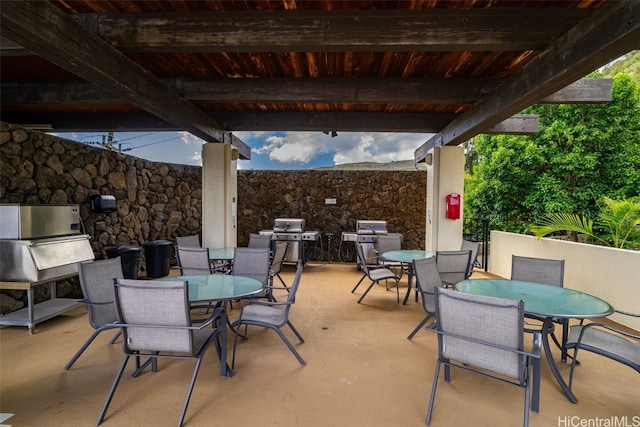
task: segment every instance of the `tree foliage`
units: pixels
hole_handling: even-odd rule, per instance
[[[572,104],[535,105],[527,109],[526,113],[540,115],[540,132],[533,136],[479,135],[466,148],[471,159],[467,165],[465,208],[467,216],[488,218],[493,229],[518,232],[525,231],[527,223],[536,223],[550,213],[570,212],[588,218],[597,218],[600,209],[598,203],[604,196],[617,200],[627,199],[640,195],[640,78],[635,79],[622,72],[614,77],[612,102],[598,105]]]
[[[631,249],[638,249],[640,241],[640,197],[619,201],[604,197],[602,201],[603,205],[595,222],[588,218],[569,213],[550,213],[541,219],[539,224],[531,225],[530,230],[539,238],[560,231],[571,231],[585,235],[598,243],[619,248],[627,247]]]

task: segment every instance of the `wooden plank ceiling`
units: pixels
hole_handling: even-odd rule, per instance
[[[433,145],[455,145],[510,118],[527,106],[545,99],[602,65],[631,50],[640,48],[640,1],[573,0],[555,1],[526,0],[322,1],[281,0],[137,1],[57,0],[52,1],[4,1],[0,9],[2,37],[1,54],[2,120],[14,123],[50,124],[55,131],[186,130],[207,141],[233,143],[247,159],[251,150],[231,133],[240,130],[321,131],[380,131],[437,133],[415,152],[419,162]]]

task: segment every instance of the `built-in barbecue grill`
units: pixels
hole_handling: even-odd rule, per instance
[[[356,223],[356,227],[357,241],[361,243],[373,243],[377,242],[377,235],[382,234],[387,234],[387,222],[379,220],[358,220]]]
[[[28,304],[26,308],[0,316],[0,324],[23,326],[28,326],[31,334],[36,324],[79,305],[76,299],[56,298],[56,291],[55,281],[77,275],[77,263],[95,259],[87,234],[82,234],[78,205],[36,205],[2,204],[0,208],[0,289],[27,290]],[[52,299],[36,305],[34,299],[34,286],[50,284]]]
[[[358,220],[356,223],[356,232],[343,232],[341,238],[341,246],[343,242],[358,242],[362,244],[365,257],[369,260],[373,260],[372,264],[375,264],[376,255],[375,252],[375,244],[377,241],[377,236],[381,234],[387,234],[387,221],[379,220]]]
[[[300,259],[304,259],[303,247],[300,242],[305,241],[316,241],[319,237],[319,231],[304,231],[305,225],[305,220],[300,218],[278,218],[274,220],[274,225],[272,230],[263,230],[259,232],[262,235],[272,235],[272,240],[277,241],[289,241],[288,249],[284,259],[285,262],[290,262],[295,263]]]

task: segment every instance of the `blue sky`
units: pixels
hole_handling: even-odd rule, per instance
[[[297,169],[308,169],[345,163],[368,162],[385,162],[413,159],[414,150],[430,138],[432,134],[386,133],[359,133],[339,132],[335,138],[320,132],[239,132],[234,134],[252,148],[252,157],[250,161],[242,160],[238,162],[238,169],[274,170]],[[201,154],[203,141],[186,132],[115,132],[114,141],[126,154],[154,161],[192,165],[201,165]],[[108,132],[92,133],[54,133],[60,137],[89,144],[106,140]]]

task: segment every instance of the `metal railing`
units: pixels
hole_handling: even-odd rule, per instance
[[[475,265],[476,267],[483,268],[486,272],[488,268],[489,234],[489,220],[482,218],[464,218],[463,231],[463,239],[474,242],[480,242],[480,255],[482,256],[476,258]]]

